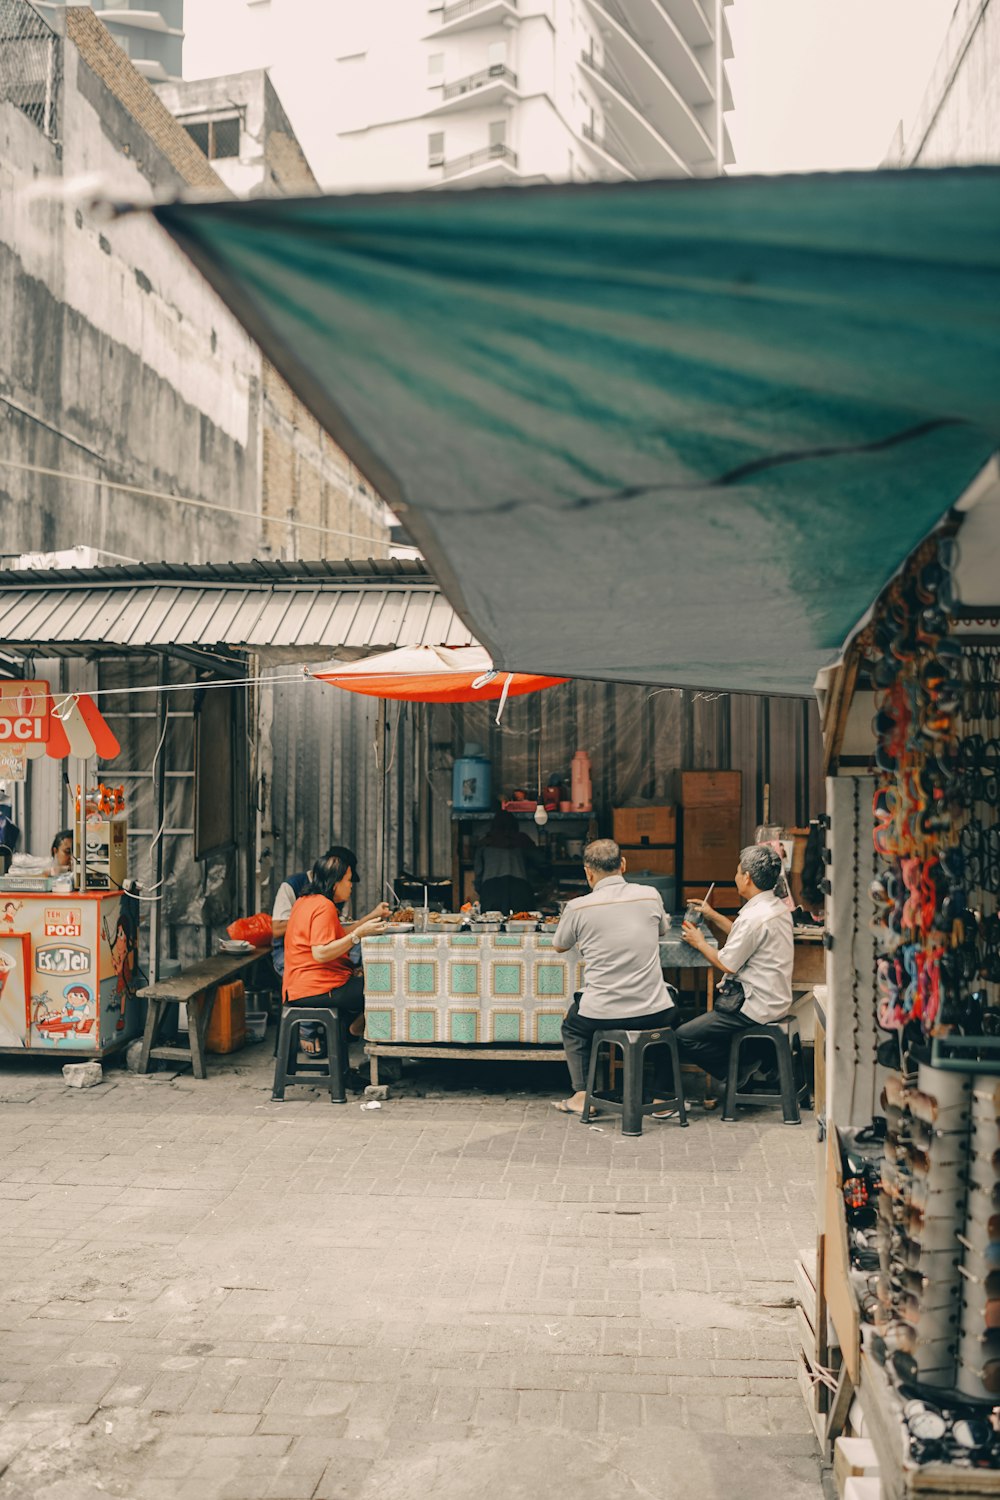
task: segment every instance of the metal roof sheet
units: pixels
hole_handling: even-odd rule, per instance
[[[231,654],[253,651],[271,663],[334,654],[356,655],[403,645],[441,644],[455,646],[474,643],[472,635],[443,597],[423,562],[406,559],[289,563],[277,561],[219,564],[142,564],[113,568],[34,570],[0,573],[0,650],[22,654],[71,655],[109,654],[129,650],[177,648]]]

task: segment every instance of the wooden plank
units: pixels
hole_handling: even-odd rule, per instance
[[[241,973],[269,953],[270,949],[256,949],[246,954],[224,954],[214,955],[190,967],[177,976],[148,985],[137,991],[137,997],[172,1002],[186,1002],[201,991],[214,987]]]
[[[838,1335],[844,1365],[854,1386],[859,1384],[860,1332],[860,1315],[850,1278],[850,1265],[845,1212],[841,1180],[840,1149],[836,1131],[831,1131],[828,1138],[825,1204],[825,1247],[823,1277],[823,1289],[830,1316]]]
[[[796,1373],[804,1404],[811,1421],[817,1440],[822,1443],[824,1435],[826,1418],[824,1413],[818,1407],[817,1391],[811,1376],[809,1366],[804,1354],[800,1351],[796,1358]]]
[[[164,1045],[162,1046],[154,1046],[150,1051],[149,1056],[154,1059],[163,1060],[178,1060],[190,1064],[192,1060],[191,1048],[185,1047]]]
[[[852,704],[859,667],[859,656],[857,648],[853,647],[849,651],[841,668],[837,674],[840,690],[834,714],[832,706],[829,718],[824,727],[824,775],[830,775],[841,750]]]
[[[817,1353],[815,1332],[801,1303],[796,1303],[795,1316],[800,1345],[811,1365],[817,1365]]]
[[[825,1440],[827,1451],[831,1449],[837,1438],[842,1434],[847,1422],[850,1406],[855,1394],[855,1386],[845,1361],[841,1368],[834,1397],[828,1414],[825,1432]]]

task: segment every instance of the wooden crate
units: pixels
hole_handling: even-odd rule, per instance
[[[676,841],[677,825],[676,807],[672,805],[639,807],[613,808],[613,837],[621,846],[658,845],[674,845]]]
[[[684,816],[683,871],[685,881],[718,880],[729,882],[733,880],[740,852],[740,809],[738,805],[720,806],[713,805],[686,808]]]
[[[656,874],[673,875],[676,871],[676,851],[672,848],[634,847],[621,846],[621,853],[627,862],[627,868],[630,875],[645,871]]]
[[[728,806],[735,805],[738,809],[742,799],[741,771],[680,771],[681,793],[680,800],[684,809]]]

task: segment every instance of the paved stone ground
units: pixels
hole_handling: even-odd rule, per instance
[[[379,1111],[337,1106],[308,1089],[270,1103],[270,1045],[218,1061],[207,1083],[164,1072],[144,1079],[112,1066],[98,1089],[69,1091],[52,1063],[0,1058],[0,1500],[407,1500],[422,1496],[521,1500],[551,1485],[576,1500],[820,1499],[819,1463],[794,1376],[791,1267],[796,1250],[813,1239],[813,1118],[794,1130],[762,1110],[731,1126],[695,1107],[690,1129],[650,1124],[641,1140],[623,1140],[614,1121],[592,1130],[556,1114],[548,1102],[565,1085],[562,1068],[425,1065]]]

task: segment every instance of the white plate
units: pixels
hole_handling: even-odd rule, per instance
[[[227,940],[220,940],[220,951],[233,954],[237,954],[252,951],[253,945],[244,940]]]
[[[391,922],[387,924],[387,933],[407,933],[414,931],[414,923],[397,923]]]

